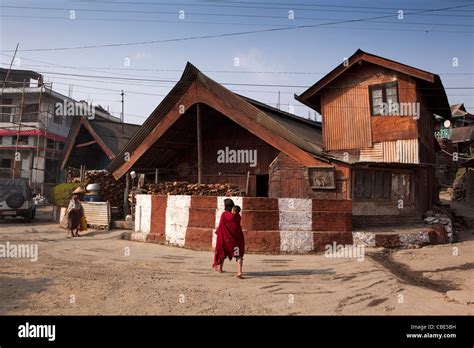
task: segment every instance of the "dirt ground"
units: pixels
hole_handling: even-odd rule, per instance
[[[50,213],[47,207],[37,210],[38,220],[30,225],[18,220],[0,221],[0,243],[37,244],[39,253],[37,262],[26,259],[0,258],[0,315],[247,315],[308,314],[331,315],[407,315],[457,315],[474,314],[472,299],[474,291],[473,230],[464,231],[462,243],[388,252],[381,249],[366,248],[364,260],[325,257],[325,254],[299,255],[246,255],[244,264],[245,280],[234,279],[235,263],[226,262],[224,274],[215,273],[211,268],[213,253],[188,250],[174,247],[120,240],[121,231],[92,231],[80,238],[66,238],[66,232],[49,221]]]

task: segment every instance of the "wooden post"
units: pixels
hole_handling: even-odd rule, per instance
[[[247,171],[246,184],[246,196],[249,196],[249,192],[250,178],[250,171]]]
[[[125,218],[128,213],[129,207],[128,201],[129,191],[129,189],[130,177],[128,173],[126,173],[126,184],[124,194],[124,198],[123,196],[124,201],[123,202],[124,212]]]
[[[38,105],[38,117],[37,121],[39,126],[40,132],[39,130],[37,140],[36,147],[37,145],[36,154],[36,158],[33,159],[34,170],[35,174],[34,183],[34,191],[36,192],[37,188],[38,174],[38,168],[40,153],[41,131],[41,106],[42,98],[43,84],[41,84],[40,89]],[[35,165],[35,161],[36,159],[36,163]]]
[[[12,176],[12,178],[15,178],[16,166],[18,150],[20,135],[22,124],[22,119],[24,108],[24,97],[25,93],[26,81],[24,81],[23,84],[22,95],[20,109],[19,120],[18,131],[16,139],[16,143],[15,147],[14,158]],[[22,159],[20,155],[20,157],[20,178],[21,176],[21,165]]]
[[[198,170],[198,183],[202,183],[202,148],[201,127],[201,120],[200,103],[197,103],[197,150]]]
[[[159,184],[158,183],[159,170],[157,167],[155,170],[155,184]]]

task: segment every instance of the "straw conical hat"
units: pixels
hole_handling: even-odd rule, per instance
[[[76,194],[84,193],[85,192],[84,189],[80,188],[82,187],[78,187],[71,193]]]

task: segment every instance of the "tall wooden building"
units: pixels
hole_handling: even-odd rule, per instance
[[[408,222],[419,218],[424,211],[430,209],[438,194],[434,166],[436,160],[435,153],[440,148],[434,136],[434,113],[449,118],[451,114],[446,94],[439,76],[410,66],[358,50],[350,57],[296,98],[322,115],[322,147],[324,152],[351,164],[352,168],[350,196],[352,200],[354,225],[363,225],[396,222]]]

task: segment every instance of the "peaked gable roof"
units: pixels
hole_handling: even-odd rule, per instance
[[[450,108],[446,94],[440,78],[438,75],[401,63],[363,51],[359,48],[352,56],[348,58],[347,63],[343,62],[310,87],[300,95],[295,95],[295,99],[312,108],[320,112],[321,110],[320,99],[314,97],[319,96],[320,92],[332,82],[342,75],[357,63],[366,62],[387,68],[423,81],[427,88],[433,89],[433,93],[429,93],[434,104],[436,104],[437,113],[449,118],[451,114]]]
[[[177,119],[177,115],[172,115],[171,113],[179,101],[187,97],[189,106],[202,102],[214,108],[252,133],[276,148],[294,158],[309,165],[316,165],[315,157],[327,162],[332,158],[325,155],[316,137],[311,138],[308,134],[311,129],[320,134],[320,126],[316,123],[302,119],[246,97],[234,93],[205,75],[194,66],[188,62],[180,79],[168,94],[147,119],[142,126],[124,147],[112,162],[107,169],[114,174],[115,178],[121,177],[138,159],[146,150],[145,144],[150,145],[160,138],[163,134]],[[203,89],[214,97],[213,101],[204,97]],[[125,153],[132,154],[131,160],[125,162],[124,157]],[[223,107],[233,111],[227,114],[221,111]],[[290,127],[289,122],[299,125],[299,132],[296,126]],[[307,133],[302,137],[302,128]]]
[[[70,129],[65,146],[62,152],[60,160],[60,169],[64,168],[75,145],[77,137],[82,127],[84,127],[104,152],[109,159],[113,160],[122,147],[126,144],[133,135],[140,127],[139,125],[123,123],[96,118],[96,119],[90,121],[84,117],[76,117]]]

